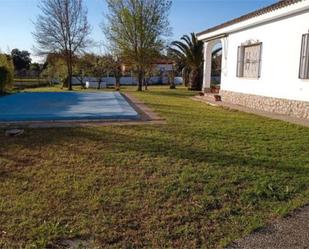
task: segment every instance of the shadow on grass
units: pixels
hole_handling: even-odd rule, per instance
[[[309,169],[307,163],[300,167],[298,162],[295,166],[298,158],[289,158],[276,159],[270,155],[253,151],[244,153],[241,146],[247,147],[245,138],[239,137],[235,135],[235,139],[243,139],[244,144],[239,144],[240,148],[228,151],[220,150],[220,144],[224,144],[226,140],[230,139],[233,135],[213,134],[207,134],[204,139],[209,141],[205,143],[205,149],[201,149],[200,146],[190,145],[183,145],[176,141],[171,134],[160,132],[152,137],[147,137],[146,133],[151,132],[151,127],[142,131],[140,130],[133,134],[135,127],[121,127],[121,134],[111,128],[107,132],[103,129],[94,130],[86,129],[51,129],[49,133],[46,129],[44,134],[38,134],[41,130],[31,130],[25,137],[14,138],[9,140],[7,145],[22,146],[26,148],[30,146],[35,150],[45,148],[51,145],[66,149],[66,144],[71,144],[76,141],[83,142],[86,147],[89,140],[96,145],[112,143],[112,151],[124,153],[131,152],[149,157],[167,157],[179,160],[188,160],[192,163],[206,163],[210,166],[221,167],[248,167],[254,170],[264,170],[288,172],[299,175],[309,175]],[[216,141],[219,142],[219,147],[210,149],[206,148],[208,144]],[[82,153],[82,148],[72,145],[73,153]],[[7,159],[4,148],[0,148],[0,156]],[[93,153],[103,153],[105,152],[93,148]],[[248,144],[252,146],[254,150],[254,144]],[[15,160],[13,157],[8,159]],[[28,143],[31,138],[31,144]]]
[[[150,91],[145,91],[144,94],[146,95],[150,94],[149,95],[161,97],[168,97],[179,98],[183,99],[188,97],[197,95],[199,93],[196,91],[177,91],[173,90],[163,91],[158,90],[154,91],[148,90]]]

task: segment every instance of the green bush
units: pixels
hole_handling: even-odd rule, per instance
[[[0,94],[4,92],[7,85],[8,79],[10,73],[8,69],[6,67],[2,66],[0,66]]]
[[[11,59],[8,55],[2,54],[0,54],[0,93],[4,93],[11,85],[13,81],[13,70],[14,72],[13,64]]]

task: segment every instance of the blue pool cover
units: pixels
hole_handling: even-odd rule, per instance
[[[139,115],[130,105],[120,93],[116,92],[87,93],[67,92],[42,92],[38,93],[19,93],[0,97],[0,122],[19,121],[38,121],[71,120],[98,120],[102,119],[113,120],[134,120],[139,119]]]

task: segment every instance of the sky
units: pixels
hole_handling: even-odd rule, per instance
[[[170,40],[178,40],[182,35],[201,31],[239,16],[276,2],[278,0],[173,0],[173,3],[170,15],[170,22],[173,32]],[[39,0],[0,0],[0,50],[7,53],[14,48],[22,50],[28,50],[32,55],[33,60],[38,60],[33,53],[33,48],[35,45],[32,35],[36,18],[40,11],[37,6]],[[84,0],[84,3],[88,10],[88,20],[92,27],[92,31],[91,38],[96,42],[100,44],[104,44],[104,35],[99,25],[104,21],[104,15],[108,12],[105,0]],[[102,52],[104,45],[99,48],[93,48],[93,52]]]

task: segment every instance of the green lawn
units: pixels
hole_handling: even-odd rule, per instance
[[[27,129],[23,136],[12,138],[4,137],[4,131],[0,129],[0,248],[60,248],[65,239],[83,241],[90,248],[219,248],[282,215],[309,202],[309,129],[304,127],[252,115],[210,106],[189,99],[194,93],[184,89],[172,90],[165,88],[151,87],[151,91],[139,93],[132,88],[126,89],[167,119],[167,125],[114,126],[93,128]]]

